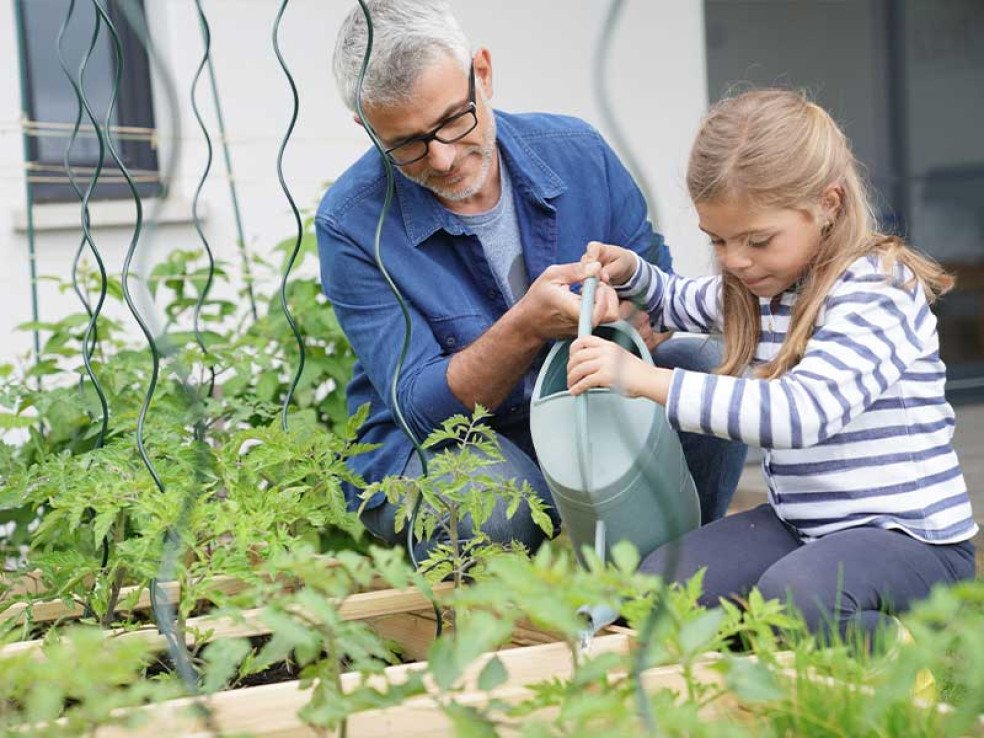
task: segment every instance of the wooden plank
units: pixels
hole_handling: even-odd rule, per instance
[[[19,602],[0,612],[0,622],[14,620],[18,624],[23,623],[29,614],[33,622],[40,623],[81,618],[84,614],[84,606],[79,603],[67,603],[62,600],[47,600],[35,602]],[[0,603],[14,596],[29,594],[40,595],[44,593],[40,569],[20,575],[6,574],[0,577],[0,581],[12,586],[0,599]],[[140,589],[140,594],[135,604],[127,608],[117,607],[118,612],[137,612],[149,610],[151,606],[149,592],[145,586],[122,587],[119,600],[123,601]],[[234,594],[244,590],[248,586],[233,576],[217,575],[212,580],[218,591],[227,594]],[[173,582],[160,583],[160,589],[171,604],[178,602],[178,585]],[[334,557],[317,556],[328,569],[340,565]],[[386,589],[390,586],[377,577],[367,589]],[[289,583],[285,583],[285,587],[289,589]]]
[[[433,609],[410,612],[370,619],[369,624],[381,636],[396,642],[408,659],[421,661],[426,659],[428,649],[435,639],[436,629],[436,621]],[[561,640],[558,634],[541,630],[524,619],[514,626],[509,643],[502,646],[503,649],[517,648],[550,643],[556,643]],[[631,629],[623,628],[624,634],[631,639],[635,634]],[[607,635],[613,632],[605,628],[601,634]],[[445,623],[445,631],[450,630],[450,626]]]
[[[41,570],[38,569],[26,572],[5,571],[0,574],[0,602],[20,595],[29,594],[39,595],[43,593],[42,574]]]
[[[430,606],[430,600],[414,587],[402,590],[379,590],[355,594],[342,600],[338,604],[341,617],[347,620],[363,620],[384,615],[419,610]],[[271,630],[261,619],[263,608],[243,610],[238,617],[209,615],[188,619],[186,627],[186,640],[188,644],[209,642],[220,638],[245,637],[268,634]],[[166,641],[153,625],[135,630],[116,629],[104,631],[104,637],[128,641],[140,641],[148,644],[153,650],[164,651],[167,646]],[[10,644],[0,650],[0,658],[27,653],[43,658],[42,639]],[[434,594],[439,597],[448,595],[453,589],[452,583],[442,583],[433,587]]]
[[[209,699],[214,724],[220,727],[222,736],[247,732],[257,736],[285,738],[289,736],[314,738],[320,735],[305,726],[297,717],[296,712],[307,703],[310,693],[300,690],[298,681],[219,693]],[[422,696],[385,710],[372,710],[354,716],[349,720],[348,735],[352,738],[388,738],[394,735],[411,738],[426,738],[449,733],[449,727],[432,697]],[[524,699],[533,693],[521,686],[556,677],[569,677],[571,673],[571,654],[564,644],[554,643],[498,652],[509,676],[508,682],[490,694],[512,701]],[[140,709],[147,719],[136,728],[109,727],[96,731],[97,738],[156,738],[163,735],[184,738],[214,735],[201,719],[189,716],[189,708],[195,701],[188,698]],[[426,663],[389,667],[377,682],[378,686],[404,682],[410,672],[425,669]],[[628,653],[629,639],[623,634],[598,637],[594,645],[597,653],[607,652]],[[471,666],[464,680],[469,689],[474,690],[478,674],[493,654],[485,654]],[[478,704],[489,696],[472,691],[460,696],[465,704]],[[342,677],[343,689],[352,689],[362,678],[360,674],[350,673]]]
[[[33,622],[40,623],[81,618],[84,614],[84,606],[80,603],[69,603],[59,600],[49,600],[32,603],[23,602],[14,604],[0,614],[0,622],[13,620],[18,624],[24,623],[29,616]],[[124,601],[135,593],[140,592],[137,600],[131,607],[117,607],[117,612],[125,613],[149,610],[151,606],[149,590],[144,586],[122,587],[120,594],[120,601]],[[244,590],[247,585],[240,580],[229,576],[215,576],[211,582],[216,591],[225,594],[235,594]],[[172,604],[178,602],[180,586],[175,582],[160,583],[159,588],[165,600]]]
[[[368,623],[378,635],[385,639],[396,642],[401,652],[408,660],[421,661],[426,659],[428,649],[435,638],[436,622],[433,611],[422,611],[396,614],[367,619]]]

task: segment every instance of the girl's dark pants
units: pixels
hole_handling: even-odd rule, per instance
[[[852,632],[873,644],[877,633],[891,622],[890,614],[905,611],[914,602],[927,596],[934,585],[972,578],[975,573],[974,545],[969,541],[944,545],[927,544],[899,531],[862,527],[834,533],[806,543],[766,505],[720,519],[656,550],[643,561],[641,570],[662,576],[665,581],[684,582],[705,566],[701,604],[715,607],[721,598],[745,597],[754,586],[767,598],[789,599],[803,615],[811,633],[829,633],[835,627],[842,637]]]

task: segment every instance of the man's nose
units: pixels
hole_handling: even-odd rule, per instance
[[[455,144],[446,144],[436,140],[430,140],[428,147],[428,163],[431,168],[437,171],[444,172],[448,171],[454,163],[455,155]]]

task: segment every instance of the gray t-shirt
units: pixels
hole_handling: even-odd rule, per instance
[[[529,285],[528,277],[523,257],[519,225],[514,203],[512,183],[503,157],[499,155],[501,194],[498,203],[491,209],[483,213],[468,215],[456,214],[459,219],[476,234],[500,289],[509,305],[513,304],[524,295]]]

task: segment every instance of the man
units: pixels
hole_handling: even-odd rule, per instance
[[[374,29],[372,53],[362,92],[363,112],[397,170],[394,202],[383,227],[381,252],[385,267],[407,302],[412,326],[410,345],[395,392],[402,415],[420,440],[454,413],[469,414],[477,403],[491,410],[505,460],[487,473],[527,482],[548,503],[551,496],[536,464],[529,431],[529,402],[537,370],[551,341],[576,334],[576,325],[567,317],[579,300],[569,287],[584,277],[577,262],[589,240],[621,244],[669,270],[670,253],[647,219],[645,200],[620,161],[595,130],[577,119],[544,114],[514,115],[492,110],[493,75],[490,51],[482,47],[474,53],[444,0],[375,0],[369,3]],[[403,313],[374,260],[374,233],[385,195],[385,169],[378,153],[372,149],[340,177],[324,196],[316,217],[323,287],[358,358],[348,393],[350,412],[368,401],[371,410],[359,440],[382,445],[351,463],[370,482],[392,474],[420,475],[421,468],[410,441],[396,425],[390,387],[405,330]],[[683,440],[707,521],[725,511],[744,458],[744,447],[697,435]],[[364,14],[357,6],[342,24],[334,55],[334,71],[342,97],[353,113],[367,36]],[[509,520],[501,504],[483,530],[496,541],[518,540],[534,551],[544,538],[523,509]],[[669,355],[672,365],[708,370],[720,358],[702,342],[672,339],[655,352],[661,363]],[[372,533],[394,542],[394,508],[378,496],[361,516]],[[595,312],[596,322],[617,317],[611,291],[603,285]],[[354,490],[348,491],[350,508],[359,505]]]

